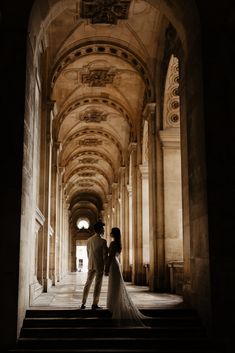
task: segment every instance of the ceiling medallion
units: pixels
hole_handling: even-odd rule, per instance
[[[94,110],[86,110],[80,114],[79,119],[80,121],[89,122],[93,122],[100,123],[102,121],[107,121],[107,113],[101,112]]]
[[[82,0],[81,3],[81,15],[80,13],[81,18],[86,18],[91,19],[91,23],[96,24],[117,24],[117,21],[121,19],[128,19],[128,13],[131,0]]]
[[[107,84],[113,83],[113,80],[116,74],[113,70],[107,69],[92,69],[87,73],[83,73],[82,76],[82,83],[88,84],[88,86],[93,87],[103,87]]]

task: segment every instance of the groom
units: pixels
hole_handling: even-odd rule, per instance
[[[95,234],[88,239],[87,243],[88,265],[88,270],[87,279],[83,290],[83,294],[82,303],[80,309],[85,309],[85,306],[90,288],[93,281],[95,277],[95,280],[93,299],[92,310],[98,309],[102,309],[98,304],[101,290],[104,268],[108,254],[108,249],[106,240],[101,237],[104,233],[104,228],[105,224],[99,220],[94,226]]]

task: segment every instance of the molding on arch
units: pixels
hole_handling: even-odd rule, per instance
[[[120,159],[121,163],[124,159],[122,148],[122,147],[116,137],[112,135],[108,132],[104,130],[99,130],[99,128],[92,128],[86,129],[88,128],[82,128],[82,129],[75,133],[71,135],[66,139],[62,145],[62,149],[61,153],[63,156],[63,149],[66,149],[67,145],[73,140],[77,138],[85,137],[85,139],[89,140],[89,139],[88,135],[92,135],[93,134],[97,136],[96,139],[98,144],[101,144],[102,141],[101,138],[106,138],[112,142],[115,145],[119,152]],[[86,144],[83,145],[86,147]],[[100,135],[100,139],[98,138]]]
[[[60,127],[63,122],[66,118],[68,114],[72,113],[75,110],[85,105],[91,104],[106,105],[114,109],[120,114],[122,114],[122,115],[128,123],[132,132],[133,126],[131,119],[132,113],[129,111],[121,104],[115,99],[111,97],[93,96],[88,95],[90,96],[86,97],[83,96],[78,99],[74,100],[64,107],[64,108],[58,116],[59,117],[55,118],[53,122],[54,126],[54,137],[57,142],[58,138]]]
[[[112,170],[113,174],[114,177],[115,173],[115,169],[112,160],[104,153],[97,151],[92,151],[88,150],[90,151],[79,151],[73,154],[71,155],[73,156],[69,156],[65,163],[65,167],[66,167],[74,160],[80,158],[78,157],[86,156],[90,157],[91,156],[98,156],[103,160],[107,162]]]
[[[105,40],[101,40],[98,38],[88,40],[87,39],[82,41],[66,51],[60,57],[55,64],[51,72],[50,78],[51,86],[51,91],[52,91],[56,81],[59,76],[64,69],[70,64],[82,57],[85,56],[97,54],[104,55],[104,54],[117,57],[121,59],[130,64],[133,69],[137,72],[143,81],[145,85],[146,89],[146,101],[149,102],[153,100],[154,96],[154,92],[152,79],[146,64],[143,59],[138,56],[133,50],[119,43]]]

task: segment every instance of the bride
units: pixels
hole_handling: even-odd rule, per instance
[[[109,254],[105,269],[105,275],[109,275],[108,285],[107,302],[107,308],[111,311],[112,315],[112,319],[116,322],[123,325],[124,324],[135,326],[146,326],[142,320],[150,318],[142,314],[135,305],[130,297],[126,288],[122,274],[121,269],[119,258],[121,251],[122,247],[121,242],[121,236],[120,229],[116,227],[113,227],[110,234],[114,240],[110,243]]]

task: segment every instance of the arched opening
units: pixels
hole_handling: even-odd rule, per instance
[[[83,218],[79,218],[77,222],[77,225],[78,229],[88,229],[90,225],[89,222],[89,220],[85,218],[85,219]]]

